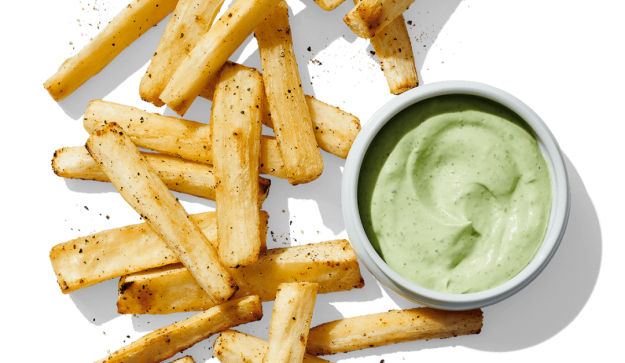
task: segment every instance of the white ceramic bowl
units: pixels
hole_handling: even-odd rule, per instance
[[[546,266],[556,251],[564,234],[569,215],[570,195],[568,176],[563,156],[554,137],[540,117],[521,101],[506,92],[484,84],[462,81],[446,81],[421,86],[394,98],[372,116],[358,135],[351,149],[345,165],[342,183],[341,198],[345,226],[355,252],[371,273],[381,282],[400,295],[414,302],[441,309],[452,310],[464,310],[487,306],[506,299],[522,289],[535,279]],[[378,132],[391,118],[404,109],[423,100],[438,96],[451,94],[464,94],[478,96],[494,101],[511,109],[527,122],[533,129],[540,148],[550,169],[552,180],[553,199],[548,229],[543,244],[530,264],[516,276],[500,286],[481,292],[465,294],[452,294],[433,291],[419,286],[405,279],[389,267],[377,253],[368,239],[361,222],[358,207],[357,193],[359,174],[362,161],[371,142]]]

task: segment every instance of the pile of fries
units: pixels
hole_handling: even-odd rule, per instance
[[[57,102],[67,97],[146,31],[173,12],[158,47],[138,89],[143,100],[158,106],[167,105],[182,117],[198,95],[213,101],[209,125],[146,112],[134,107],[94,99],[84,114],[84,128],[91,134],[84,147],[68,147],[57,150],[52,161],[53,170],[60,177],[110,182],[146,223],[108,230],[53,246],[50,257],[62,293],[68,293],[119,277],[118,312],[122,314],[164,314],[198,310],[198,315],[152,332],[98,362],[160,362],[217,333],[214,354],[223,362],[327,362],[318,356],[402,342],[479,333],[482,326],[482,311],[449,312],[423,308],[388,312],[329,322],[310,329],[316,295],[362,288],[364,283],[355,254],[346,239],[268,250],[266,245],[268,214],[260,209],[269,192],[271,181],[260,174],[286,179],[293,185],[312,182],[324,172],[320,149],[345,159],[361,127],[358,118],[303,93],[292,41],[287,4],[281,0],[236,0],[216,22],[224,0],[133,0],[82,51],[66,61],[44,86]],[[344,20],[358,35],[372,40],[392,93],[398,94],[419,85],[408,33],[401,13],[414,1],[361,0]],[[263,72],[227,61],[252,31],[257,37]],[[228,329],[263,318],[261,301],[274,301],[268,342]],[[171,190],[217,201],[217,211],[188,215]],[[315,0],[325,10],[333,10],[345,0]],[[261,135],[262,124],[274,129],[275,137]],[[175,362],[194,362],[189,356]],[[139,152],[139,146],[156,152]]]

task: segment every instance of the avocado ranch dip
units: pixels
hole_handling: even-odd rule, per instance
[[[379,254],[394,271],[415,284],[436,291],[450,293],[469,293],[483,291],[502,284],[511,279],[527,266],[541,246],[547,230],[552,201],[550,172],[530,128],[518,115],[501,105],[479,97],[464,95],[448,95],[424,100],[402,111],[386,124],[374,138],[362,162],[358,185],[358,202],[362,223],[369,239]]]

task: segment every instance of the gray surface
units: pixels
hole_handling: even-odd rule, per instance
[[[484,327],[480,335],[435,341],[408,343],[342,354],[326,358],[336,362],[349,359],[401,352],[411,352],[453,346],[461,346],[473,351],[488,352],[522,351],[547,341],[566,329],[579,315],[593,294],[601,267],[603,254],[603,236],[596,208],[577,169],[567,157],[572,190],[571,209],[567,230],[559,250],[543,274],[526,289],[507,301],[484,309]],[[269,230],[284,237],[275,242],[268,238],[268,247],[282,247],[290,242],[290,217],[288,213],[288,198],[315,200],[324,225],[337,236],[344,230],[338,203],[342,160],[323,152],[325,168],[322,178],[310,184],[293,187],[283,180],[272,179],[272,188],[263,208],[271,214]],[[75,120],[81,117],[89,101],[98,98],[104,98],[148,62],[168,19],[148,32],[123,53],[102,72],[58,105],[66,115]],[[342,19],[352,6],[349,0],[333,12],[324,12],[309,0],[305,0],[306,7],[291,19],[296,53],[303,61],[299,63],[301,78],[305,80],[311,78],[305,63],[340,37],[351,43],[357,38],[344,24]],[[451,1],[426,0],[417,2],[406,12],[406,19],[411,19],[417,25],[409,27],[418,71],[422,69],[428,51],[461,2],[457,0]],[[100,326],[119,317],[116,311],[117,279],[71,294],[70,298],[87,322]],[[369,273],[363,268],[366,286],[360,290],[318,296],[312,325],[341,318],[342,314],[331,302],[365,302],[383,298],[383,292]],[[163,316],[136,316],[131,318],[133,330],[138,333],[150,331],[193,315],[188,313]],[[113,185],[95,182],[64,180],[68,191],[83,193],[115,193]],[[272,303],[263,304],[265,316],[261,321],[242,326],[238,329],[267,339]],[[210,113],[210,102],[199,98],[184,118],[207,123]],[[185,351],[199,361],[209,360],[212,356],[213,337]],[[214,207],[214,202],[175,193],[180,200]],[[385,292],[400,309],[417,306],[389,292]],[[256,67],[260,66],[259,55],[255,52],[243,63]],[[303,82],[307,94],[315,94],[309,82]],[[237,60],[245,46],[230,59]],[[173,115],[171,110],[165,109],[164,114]],[[312,49],[312,55],[306,49],[309,45]]]

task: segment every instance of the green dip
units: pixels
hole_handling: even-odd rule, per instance
[[[517,114],[501,105],[479,97],[462,95],[451,95],[432,98],[413,105],[393,117],[374,138],[363,160],[358,185],[358,200],[361,220],[368,237],[379,254],[394,271],[415,284],[436,291],[450,293],[469,293],[482,291],[501,285],[515,276],[529,264],[541,246],[547,230],[552,201],[550,172],[531,129]]]

